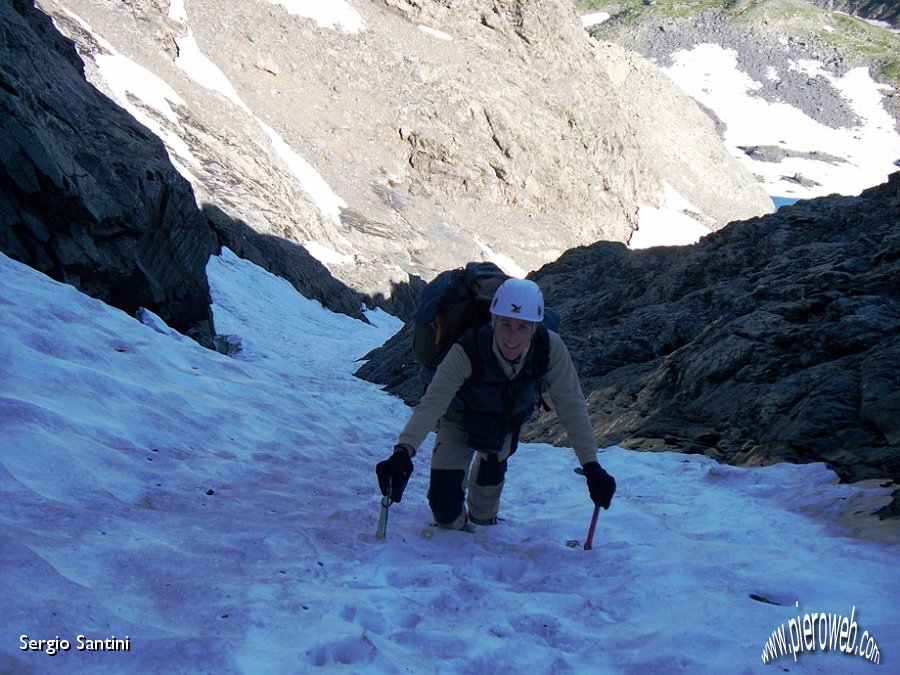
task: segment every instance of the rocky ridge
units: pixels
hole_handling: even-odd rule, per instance
[[[0,237],[0,247],[7,254],[134,315],[141,306],[163,316],[171,326],[211,346],[213,331],[205,266],[213,245],[212,233],[197,208],[188,185],[173,168],[160,141],[85,81],[80,59],[43,14],[20,2],[16,10],[6,2],[0,8],[0,27],[4,48],[0,52]]]
[[[867,19],[884,22],[891,25],[895,28],[900,28],[900,6],[895,2],[886,2],[882,0],[810,0],[811,3],[829,11],[840,11]]]
[[[87,72],[96,62],[83,58],[50,20],[27,1],[0,5],[0,131],[4,140],[0,147],[0,251],[133,315],[141,308],[152,310],[173,327],[212,347],[215,341],[205,269],[208,256],[224,243],[271,270],[279,271],[301,291],[337,311],[361,318],[359,295],[333,279],[323,265],[302,248],[280,240],[275,243],[213,206],[199,207],[191,185],[175,168],[162,141],[88,82]],[[58,17],[91,53],[109,55],[108,49],[68,14]]]

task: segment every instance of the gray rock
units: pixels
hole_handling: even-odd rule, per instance
[[[846,480],[876,477],[899,478],[900,450],[896,435],[900,329],[900,253],[900,174],[893,174],[889,182],[855,197],[836,197],[800,202],[764,218],[734,223],[692,247],[652,249],[646,252],[609,251],[606,245],[571,251],[535,274],[550,305],[563,310],[563,336],[571,336],[572,352],[581,367],[595,425],[607,441],[638,445],[668,443],[739,463],[766,463],[777,460],[826,461]],[[532,432],[536,438],[549,436],[561,440],[551,422],[545,421]],[[585,278],[596,287],[585,293]],[[577,278],[564,271],[579,269]]]
[[[892,25],[896,28],[900,26],[900,4],[883,0],[810,0],[811,3],[829,11],[840,11],[863,18],[885,22]]]
[[[797,151],[776,146],[766,145],[764,146],[755,146],[749,147],[739,146],[739,149],[752,158],[759,161],[777,163],[786,158],[797,158],[808,159],[825,162],[832,164],[837,164],[846,163],[846,159],[818,151]]]
[[[167,324],[209,347],[216,346],[205,267],[210,254],[224,245],[291,281],[298,290],[333,310],[363,319],[360,307],[365,298],[334,279],[325,267],[303,248],[284,239],[261,234],[210,203],[200,210],[191,184],[174,168],[163,142],[87,81],[84,66],[72,43],[63,37],[48,17],[27,3],[0,6],[0,29],[4,34],[4,49],[0,50],[0,251],[133,315],[142,307],[161,317]],[[71,19],[61,18],[92,51],[103,51]]]
[[[0,55],[0,251],[133,315],[142,306],[161,316],[171,326],[210,345],[213,333],[205,265],[213,245],[212,233],[195,203],[190,185],[173,168],[160,141],[85,81],[82,65],[71,44],[60,36],[47,17],[26,3],[0,5],[0,28],[5,36]]]

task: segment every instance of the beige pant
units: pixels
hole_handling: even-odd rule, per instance
[[[483,524],[495,522],[499,509],[500,497],[503,489],[506,461],[510,454],[511,435],[506,438],[501,452],[493,457],[486,453],[477,451],[469,445],[468,438],[461,421],[454,419],[452,414],[441,418],[432,457],[429,496],[429,503],[438,526],[450,529],[460,529],[464,525],[466,512],[463,506],[465,502],[472,520]]]

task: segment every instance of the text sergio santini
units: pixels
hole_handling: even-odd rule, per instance
[[[128,635],[123,640],[114,636],[104,639],[90,639],[83,635],[77,635],[75,647],[77,651],[103,651],[126,652],[131,651],[131,644]],[[68,651],[73,647],[69,640],[61,639],[57,636],[53,639],[29,639],[27,635],[20,635],[20,651],[42,651],[51,656],[55,655],[61,651]]]

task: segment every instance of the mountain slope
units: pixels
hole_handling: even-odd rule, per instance
[[[715,118],[726,144],[774,197],[807,198],[835,193],[852,195],[884,180],[900,157],[900,96],[900,34],[838,11],[826,11],[802,0],[773,0],[731,3],[702,0],[687,3],[663,1],[651,3],[629,2],[620,3],[582,2],[578,6],[609,9],[588,27],[593,36],[633,49],[659,65]],[[763,146],[753,132],[762,116],[769,116],[772,128],[781,128],[780,135]],[[865,94],[866,105],[860,107],[860,84],[871,76],[878,85]]]
[[[493,257],[507,261],[511,271],[534,269],[570,247],[602,239],[627,241],[637,225],[640,205],[666,206],[666,184],[703,208],[702,223],[713,228],[772,208],[754,181],[715,140],[709,122],[698,122],[695,104],[664,79],[648,75],[644,64],[598,48],[584,33],[569,2],[513,3],[478,1],[450,9],[440,2],[339,2],[328,5],[355,17],[351,26],[308,18],[277,2],[173,3],[166,8],[150,0],[117,5],[79,0],[42,0],[38,4],[79,47],[88,79],[166,141],[173,163],[190,181],[200,204],[210,204],[259,233],[281,237],[310,249],[339,279],[361,293],[391,295],[395,286],[472,258]],[[707,149],[674,163],[644,131],[656,125]],[[668,102],[665,109],[644,104],[634,90],[648,83]]]

